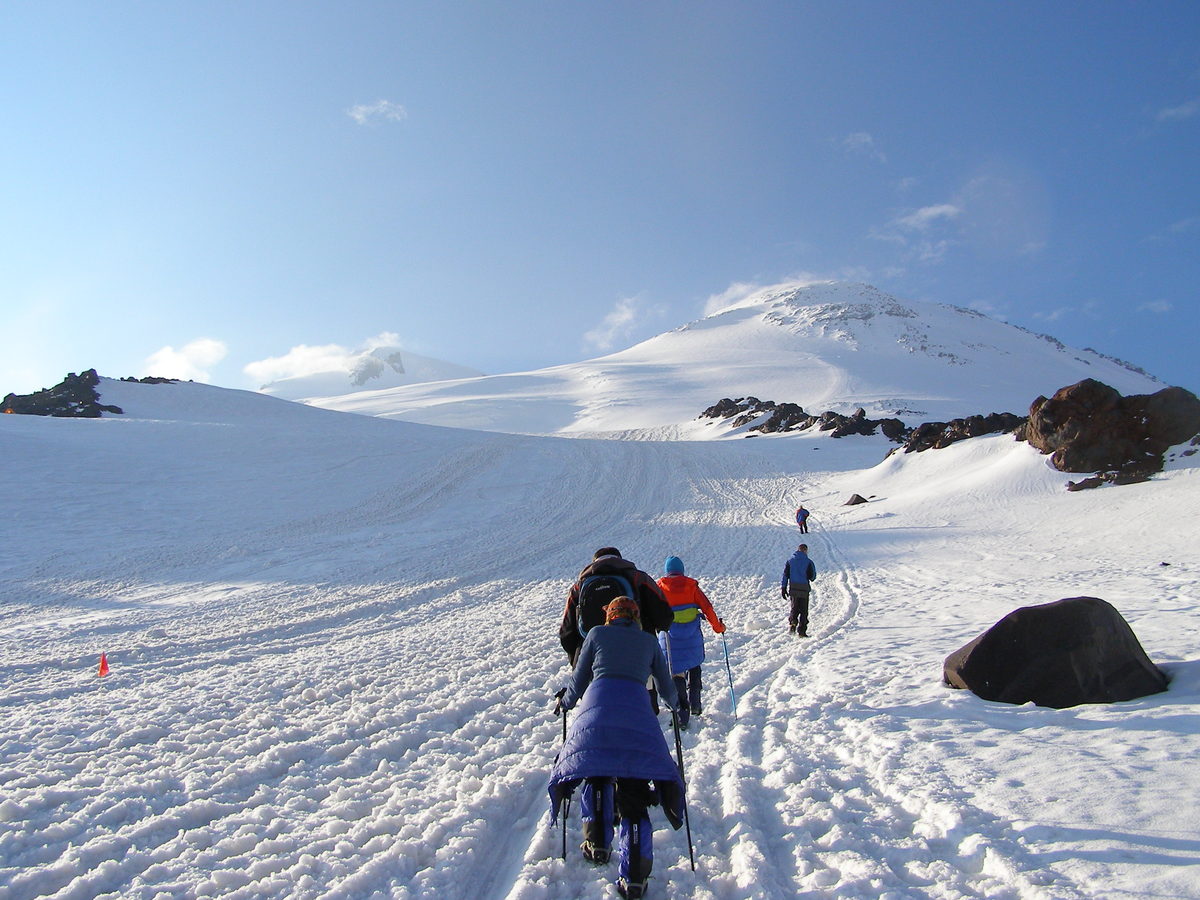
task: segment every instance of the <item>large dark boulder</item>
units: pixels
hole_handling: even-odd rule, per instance
[[[1119,472],[1121,483],[1142,480],[1161,470],[1165,451],[1172,446],[1186,442],[1200,431],[1200,399],[1182,387],[1168,387],[1154,394],[1123,397],[1114,389],[1093,378],[1061,389],[1050,398],[1039,397],[1032,404],[1028,421],[1018,436],[1051,457],[1051,463],[1062,472]]]
[[[1018,704],[1032,702],[1042,707],[1063,708],[1088,703],[1108,703],[1132,699],[1166,690],[1167,678],[1148,658],[1129,625],[1111,604],[1094,597],[1078,597],[1015,610],[974,640],[945,658],[943,680],[952,687],[969,689],[983,699]]]

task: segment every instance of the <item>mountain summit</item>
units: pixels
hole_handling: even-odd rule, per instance
[[[812,412],[866,410],[871,417],[895,416],[910,424],[996,411],[1025,413],[1033,399],[1090,376],[1127,393],[1153,392],[1163,385],[1150,375],[1090,350],[1075,350],[1052,338],[1003,323],[972,310],[925,302],[900,300],[865,284],[827,282],[773,285],[695,321],[609,356],[530,372],[419,385],[310,401],[330,408],[427,423],[507,432],[581,434],[640,432],[644,436],[699,438],[717,436],[710,425],[695,422],[699,412],[723,397],[755,397],[799,404]]]

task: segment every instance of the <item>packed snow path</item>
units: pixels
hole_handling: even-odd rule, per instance
[[[681,556],[725,618],[739,706],[733,718],[719,639],[708,639],[705,713],[684,739],[697,872],[690,871],[685,836],[658,826],[652,898],[1058,898],[1134,896],[1145,871],[1168,881],[1200,848],[1169,818],[1171,785],[1133,781],[1112,803],[1144,804],[1165,837],[1140,863],[1079,852],[1085,830],[1054,827],[1082,815],[1066,796],[1041,820],[1012,793],[1053,801],[1047,785],[1085,783],[1095,770],[1072,767],[1073,724],[1107,738],[1086,751],[1101,773],[1133,754],[1162,768],[1165,780],[1190,771],[1196,736],[1171,732],[1172,707],[1160,697],[1076,714],[990,706],[937,685],[941,658],[1011,600],[994,589],[1009,583],[1021,516],[1047,476],[1007,447],[980,455],[975,470],[1011,467],[1030,474],[989,494],[989,530],[947,521],[933,491],[898,525],[892,512],[839,507],[847,492],[831,469],[859,470],[882,457],[882,445],[755,441],[711,445],[560,440],[477,435],[332,414],[255,398],[244,418],[139,419],[92,422],[3,421],[15,462],[0,473],[9,520],[20,523],[0,572],[5,600],[0,678],[0,897],[461,898],[613,898],[614,866],[596,870],[578,857],[578,813],[572,815],[567,863],[547,816],[546,778],[561,736],[550,698],[567,674],[556,631],[568,585],[596,547],[613,544],[654,575],[668,553]],[[810,640],[788,636],[778,574],[798,539],[790,514],[801,498],[816,512],[808,540],[819,569]],[[952,576],[975,591],[984,614],[937,609]],[[1193,569],[1154,573],[1179,600],[1196,589]],[[1195,678],[1183,656],[1175,680],[1195,703]],[[95,677],[100,652],[107,653],[112,675]],[[1143,720],[1137,732],[1120,728],[1130,714]],[[1127,811],[1129,834],[1145,823]]]

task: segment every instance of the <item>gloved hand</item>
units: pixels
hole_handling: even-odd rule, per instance
[[[722,634],[726,631],[726,627],[722,619],[718,619],[718,623],[713,629],[714,633],[718,634]]]
[[[564,710],[562,699],[566,692],[566,688],[565,687],[557,691],[554,696],[555,697],[554,716],[559,717]]]
[[[788,587],[781,587],[781,595],[783,599],[789,599]]]

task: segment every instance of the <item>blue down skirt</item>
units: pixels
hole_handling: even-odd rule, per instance
[[[653,782],[670,823],[682,822],[684,785],[676,762],[672,757],[658,720],[652,711],[646,686],[642,683],[622,678],[601,678],[591,682],[574,714],[566,740],[556,758],[549,782],[552,821],[556,821],[560,805],[584,778],[603,777],[639,779]]]
[[[704,638],[701,629],[701,619],[699,616],[690,623],[673,623],[669,629],[670,643],[670,662],[673,676],[680,675],[701,664],[705,658]],[[667,633],[659,632],[658,639],[663,652],[667,655]]]

